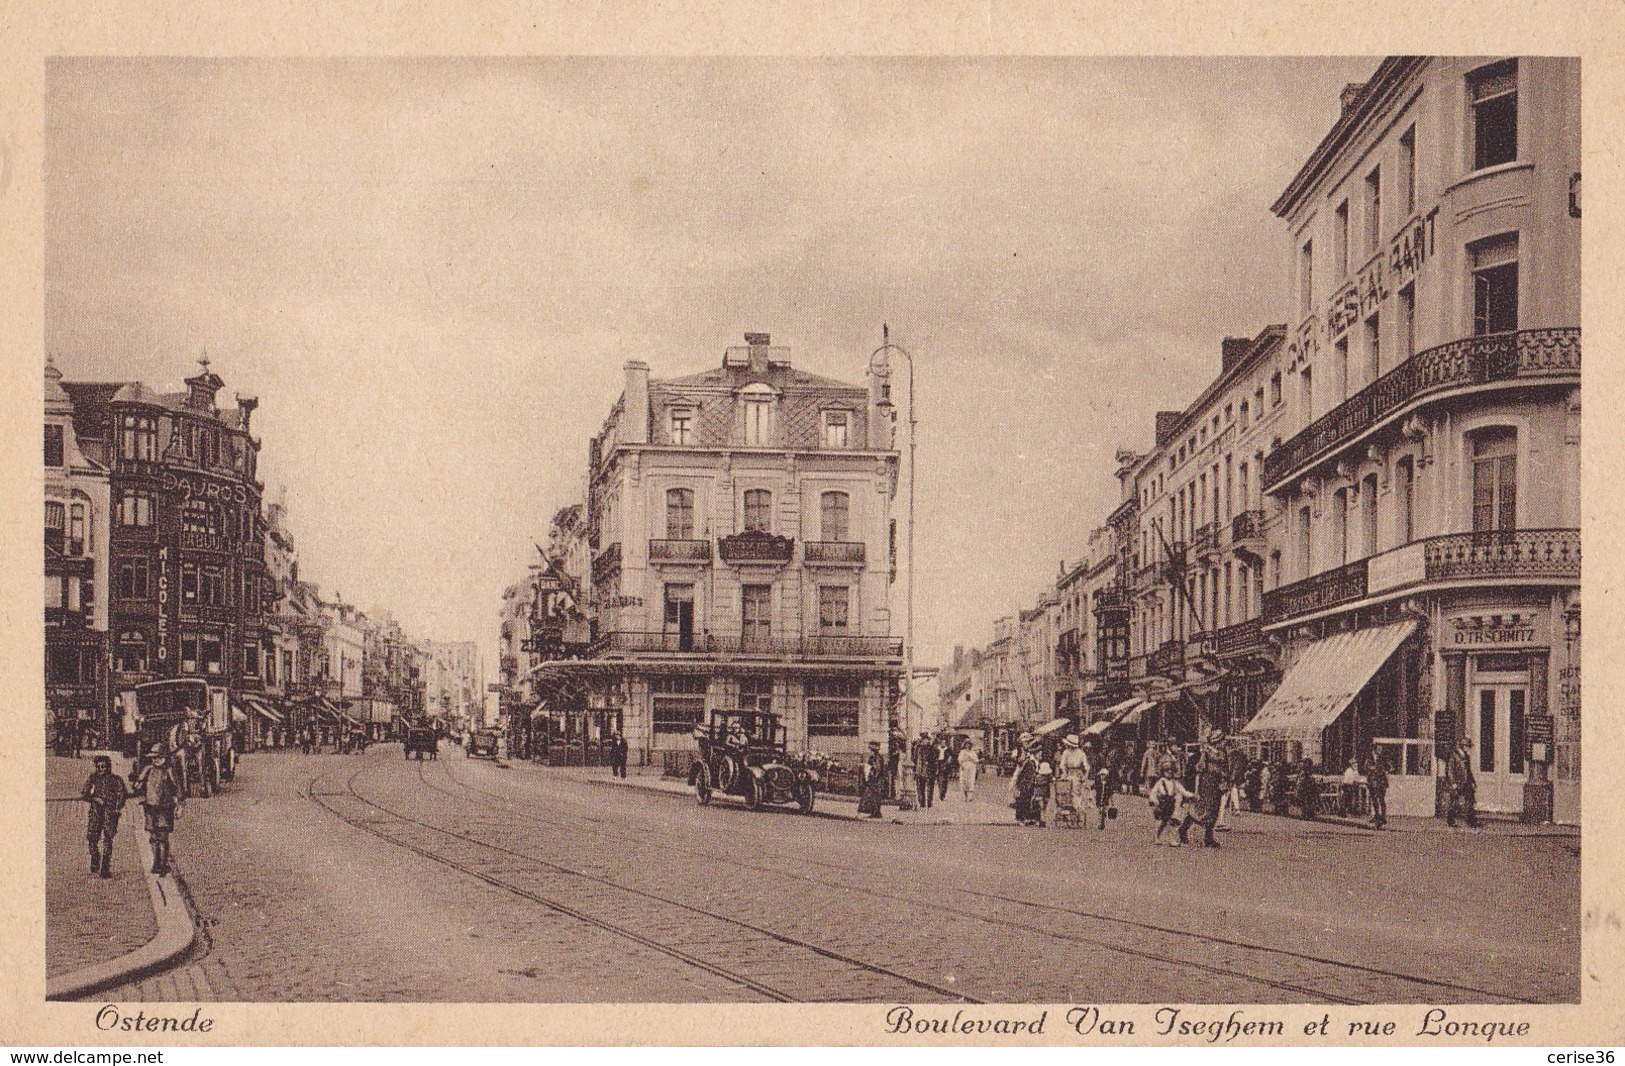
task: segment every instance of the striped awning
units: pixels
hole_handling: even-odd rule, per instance
[[[245,700],[254,712],[266,720],[278,725],[284,724],[284,719],[282,714],[272,707],[264,700],[255,696],[244,696]]]
[[[1242,730],[1255,739],[1319,741],[1321,731],[1336,721],[1419,624],[1414,620],[1337,634],[1311,644],[1288,670],[1281,683],[1254,718]]]
[[[1067,717],[1061,717],[1050,720],[1032,731],[1034,735],[1045,736],[1055,733],[1075,724],[1075,720]]]

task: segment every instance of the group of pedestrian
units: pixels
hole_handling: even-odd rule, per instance
[[[963,752],[971,743],[968,739],[943,730],[934,735],[923,730],[912,744],[910,752],[915,784],[917,805],[922,809],[932,807],[937,800],[946,800],[951,783],[963,773],[965,762]],[[962,793],[967,801],[974,798],[974,768],[968,784],[961,782]]]
[[[167,874],[170,868],[170,838],[178,814],[184,802],[184,795],[170,762],[168,750],[162,744],[151,747],[143,765],[132,773],[129,785],[112,771],[111,757],[104,755],[94,755],[92,772],[84,784],[81,795],[88,807],[86,835],[90,854],[90,874],[110,879],[113,848],[124,806],[133,795],[141,802],[153,854],[153,874]]]
[[[1028,733],[1018,737],[1016,761],[1012,772],[1010,804],[1018,824],[1045,827],[1052,802],[1060,825],[1081,824],[1079,806],[1084,796],[1092,797],[1098,830],[1117,814],[1113,800],[1122,786],[1131,757],[1123,746],[1098,744],[1093,736],[1086,741],[1075,734],[1067,734],[1056,743]]]

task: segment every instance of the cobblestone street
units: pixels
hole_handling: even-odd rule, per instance
[[[612,787],[532,766],[469,760],[450,747],[437,762],[404,762],[396,744],[358,756],[255,755],[227,794],[191,804],[174,855],[205,934],[186,965],[110,993],[112,998],[200,1000],[681,1001],[836,1000],[1347,1002],[1573,1000],[1578,995],[1578,840],[1570,835],[1373,834],[1349,828],[1243,816],[1219,852],[1151,847],[1147,814],[1133,796],[1107,831],[1025,830],[1012,826],[903,826],[696,805],[683,797]]]

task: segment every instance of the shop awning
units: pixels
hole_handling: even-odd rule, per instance
[[[1033,730],[1033,734],[1039,736],[1046,736],[1060,731],[1075,724],[1075,720],[1071,718],[1061,717],[1049,721]]]
[[[253,696],[245,696],[244,701],[256,714],[270,722],[280,725],[284,722],[282,715],[272,708],[263,700]]]
[[[250,719],[248,713],[242,709],[241,705],[234,703],[230,709],[230,713],[231,719],[234,724],[246,724]]]
[[[1155,701],[1144,699],[1134,700],[1132,705],[1125,710],[1113,720],[1113,724],[1138,724],[1145,710],[1155,705]]]
[[[1374,628],[1336,634],[1311,644],[1287,672],[1278,688],[1242,732],[1262,740],[1318,740],[1321,731],[1334,722],[1349,706],[1365,686],[1417,627],[1417,621],[1407,621]]]
[[[1084,730],[1084,735],[1098,735],[1115,725],[1137,724],[1145,709],[1153,705],[1153,701],[1135,697],[1123,701],[1108,708],[1103,713],[1103,717]]]
[[[1087,736],[1103,734],[1113,723],[1111,719],[1102,719],[1093,723],[1083,730],[1083,735]]]

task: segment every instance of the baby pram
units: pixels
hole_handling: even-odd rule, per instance
[[[1079,783],[1067,777],[1058,777],[1054,783],[1053,824],[1058,828],[1082,829],[1082,822],[1079,805],[1083,798],[1084,791]]]

